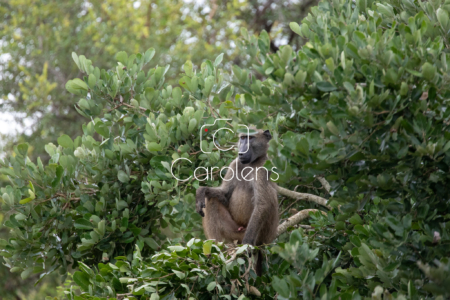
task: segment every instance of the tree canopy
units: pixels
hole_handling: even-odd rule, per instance
[[[11,184],[1,189],[6,226],[12,230],[9,240],[0,240],[1,253],[7,266],[25,278],[34,273],[45,275],[57,271],[64,277],[70,267],[74,268],[73,285],[65,292],[68,299],[250,299],[258,297],[265,299],[441,299],[450,296],[449,214],[450,112],[446,106],[450,95],[448,41],[450,1],[337,1],[321,1],[301,23],[291,22],[290,29],[307,41],[296,51],[289,44],[274,50],[268,32],[253,35],[241,26],[238,48],[249,55],[245,66],[232,65],[230,72],[222,68],[225,61],[223,53],[200,63],[187,60],[173,82],[166,82],[169,66],[155,62],[157,49],[151,48],[139,54],[121,51],[115,54],[115,67],[108,70],[100,67],[88,55],[75,50],[71,57],[82,76],[66,81],[66,90],[77,97],[76,112],[92,120],[82,125],[83,134],[73,139],[66,133],[44,147],[50,158],[47,164],[39,158],[34,162],[27,157],[29,145],[25,143],[15,146],[14,155],[0,161],[0,172],[9,178]],[[195,211],[195,190],[200,185],[217,186],[220,182],[219,172],[210,172],[212,167],[227,166],[236,153],[217,150],[236,140],[231,131],[218,131],[215,144],[212,137],[215,128],[227,127],[236,132],[240,124],[254,125],[272,131],[267,167],[277,169],[277,184],[292,191],[280,190],[280,219],[308,212],[302,223],[289,225],[271,245],[261,247],[265,254],[264,275],[256,278],[248,245],[230,247],[202,239],[201,218]],[[326,207],[307,200],[311,194],[328,200]],[[208,133],[200,131],[205,124],[215,124]]]
[[[74,98],[65,88],[65,83],[70,79],[81,75],[79,69],[69,61],[73,51],[84,55],[94,61],[99,68],[109,69],[115,67],[112,58],[117,52],[125,50],[129,53],[138,53],[153,47],[156,51],[155,61],[160,65],[172,65],[167,74],[169,83],[176,83],[176,77],[185,61],[189,59],[198,65],[206,58],[214,57],[223,52],[227,62],[243,65],[247,59],[238,55],[236,45],[240,27],[246,27],[252,32],[268,31],[279,43],[288,40],[294,45],[301,43],[289,32],[288,23],[302,18],[316,1],[301,2],[287,1],[278,4],[271,0],[263,1],[228,1],[216,0],[202,4],[190,1],[163,0],[159,1],[84,1],[80,0],[58,1],[0,1],[0,34],[1,38],[0,53],[4,54],[0,60],[1,79],[0,84],[0,109],[16,115],[15,121],[28,128],[18,136],[2,136],[4,149],[12,152],[13,143],[25,141],[33,145],[30,157],[35,159],[39,156],[46,162],[49,158],[44,149],[45,144],[55,141],[55,137],[64,133],[74,138],[80,134],[80,128],[84,121],[73,108]]]
[[[294,46],[301,43],[301,37],[291,39],[292,34],[288,25],[290,21],[301,19],[316,1],[301,2],[291,1],[276,3],[272,1],[207,1],[203,3],[188,1],[40,1],[0,1],[0,117],[14,116],[15,127],[22,128],[17,134],[10,129],[8,134],[0,134],[0,159],[7,154],[13,155],[13,146],[27,141],[30,145],[28,155],[35,162],[38,156],[45,164],[50,158],[44,147],[49,142],[56,143],[57,138],[64,133],[75,139],[82,132],[81,126],[87,120],[78,114],[74,106],[77,99],[64,88],[67,81],[82,74],[72,61],[71,53],[75,51],[89,57],[98,67],[106,69],[115,67],[114,55],[123,49],[130,53],[137,53],[152,47],[156,50],[154,61],[160,65],[171,64],[166,76],[169,83],[176,84],[179,71],[188,58],[198,65],[207,57],[214,57],[223,52],[228,66],[232,64],[245,65],[247,57],[238,55],[236,45],[240,26],[248,28],[250,32],[268,31],[275,40],[274,47],[287,40]],[[0,293],[5,297],[10,294],[20,295],[33,284],[19,284],[4,266],[0,264]],[[0,188],[9,183],[6,176],[0,174]],[[0,238],[6,238],[7,227],[1,226]],[[9,123],[0,123],[8,125],[0,131],[8,133]],[[47,281],[53,284],[58,282],[55,277]]]

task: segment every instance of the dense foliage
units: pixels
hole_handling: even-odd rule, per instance
[[[302,18],[318,0],[303,2],[289,0],[274,4],[273,0],[255,1],[251,0],[237,1],[219,0],[198,2],[194,1],[163,0],[157,1],[143,0],[137,1],[115,0],[100,1],[96,0],[41,1],[23,0],[0,0],[0,69],[2,73],[0,83],[0,112],[7,112],[15,117],[15,122],[24,127],[19,136],[0,135],[0,147],[4,147],[5,151],[12,152],[12,143],[25,142],[32,144],[31,158],[35,159],[39,156],[46,162],[48,157],[44,150],[45,145],[64,133],[74,138],[80,134],[80,128],[84,121],[73,109],[74,97],[64,89],[65,83],[70,79],[82,75],[74,64],[68,63],[73,51],[85,55],[94,61],[99,68],[112,69],[115,63],[111,58],[119,51],[124,50],[130,53],[138,53],[152,47],[156,50],[156,59],[160,65],[170,64],[172,68],[168,72],[168,80],[175,79],[187,58],[199,65],[205,58],[214,57],[223,52],[228,63],[233,60],[235,64],[244,65],[246,59],[238,56],[235,41],[239,34],[239,26],[247,27],[252,32],[259,32],[264,29],[279,41],[288,39],[292,45],[299,44],[301,38],[289,31],[289,22]]]
[[[301,24],[291,23],[291,29],[309,41],[296,53],[288,45],[271,54],[269,35],[264,31],[257,37],[241,29],[243,39],[239,44],[253,62],[252,68],[233,67],[232,76],[221,70],[222,55],[197,67],[187,60],[177,88],[165,83],[166,66],[147,67],[155,52],[152,48],[142,54],[116,53],[117,67],[108,71],[100,70],[82,55],[73,54],[73,59],[85,77],[68,80],[67,91],[79,96],[77,111],[92,120],[83,126],[83,135],[73,140],[66,134],[58,138],[58,146],[48,143],[49,165],[27,159],[28,144],[17,145],[14,155],[1,162],[1,172],[9,177],[11,185],[1,189],[4,210],[9,212],[5,225],[11,228],[11,238],[0,242],[5,263],[24,278],[33,273],[47,274],[57,269],[63,276],[70,265],[79,270],[72,275],[75,285],[66,292],[69,299],[105,299],[109,297],[136,299],[211,298],[318,299],[395,299],[442,298],[450,296],[449,207],[450,114],[446,106],[450,94],[448,40],[450,3],[439,1],[424,2],[407,0],[390,2],[337,0],[330,2],[321,2]],[[214,130],[224,126],[238,131],[240,124],[253,124],[272,131],[268,167],[277,167],[279,185],[329,198],[332,208],[325,217],[319,213],[312,214],[307,229],[293,229],[265,248],[265,275],[256,279],[246,245],[233,249],[201,240],[201,218],[194,210],[194,193],[199,184],[217,186],[221,180],[216,170],[210,178],[211,168],[226,166],[236,154],[222,150],[235,136],[229,131],[218,131],[217,146],[211,141]],[[280,198],[280,216],[286,219],[291,202]],[[187,179],[197,167],[204,176],[179,182],[171,174],[172,163],[175,177]],[[324,176],[331,186],[330,195],[316,178]],[[312,203],[296,202],[297,209],[314,207]],[[200,131],[205,124],[214,124],[209,132]]]
[[[267,30],[273,39],[272,48],[286,40],[295,47],[303,40],[289,29],[289,22],[301,19],[318,0],[303,2],[289,0],[277,3],[272,0],[255,1],[251,0],[237,1],[219,0],[205,1],[141,0],[137,1],[109,0],[69,0],[65,1],[53,0],[40,1],[24,0],[0,0],[0,159],[13,154],[13,146],[25,142],[29,143],[28,157],[35,162],[38,156],[45,164],[50,158],[44,147],[49,142],[56,143],[56,139],[64,133],[75,139],[82,132],[81,127],[86,120],[77,113],[73,106],[78,99],[64,88],[70,78],[80,77],[82,73],[72,61],[71,55],[73,51],[89,57],[99,68],[108,69],[115,67],[116,61],[112,58],[118,51],[125,50],[130,53],[138,53],[152,47],[156,50],[154,61],[161,65],[171,64],[166,76],[166,82],[177,83],[179,70],[187,59],[198,65],[205,59],[224,53],[225,70],[234,63],[244,67],[248,59],[239,55],[235,43],[239,35],[239,26],[246,27],[251,32],[259,32],[263,29]],[[24,284],[17,274],[9,274],[9,269],[0,264],[0,294],[7,300],[25,296],[29,290],[35,289],[31,279]],[[8,185],[9,181],[5,175],[0,174],[0,188]],[[0,238],[7,239],[8,233],[6,227],[0,227]],[[57,276],[46,279],[51,284],[58,284]]]

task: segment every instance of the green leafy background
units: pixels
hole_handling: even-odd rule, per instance
[[[71,57],[83,76],[66,81],[66,89],[77,96],[76,111],[90,121],[82,125],[83,135],[74,138],[62,134],[56,144],[47,144],[48,163],[28,159],[28,144],[16,145],[13,155],[0,161],[1,171],[11,182],[1,190],[6,227],[10,229],[9,239],[0,241],[1,251],[5,264],[25,279],[35,273],[42,277],[56,271],[65,278],[71,269],[75,270],[63,297],[71,299],[241,299],[258,297],[266,299],[444,299],[450,295],[448,170],[450,165],[449,112],[448,36],[450,3],[442,1],[335,1],[319,2],[301,23],[290,23],[290,29],[308,41],[296,52],[289,44],[273,51],[269,34],[265,31],[255,36],[241,26],[240,51],[248,54],[249,64],[243,67],[233,64],[231,72],[223,69],[224,55],[196,64],[187,60],[177,78],[178,84],[165,82],[169,66],[156,64],[153,47],[140,54],[117,52],[116,67],[102,70],[77,50]],[[202,239],[201,218],[195,211],[195,190],[201,185],[217,186],[220,182],[219,174],[202,182],[196,180],[176,181],[170,173],[170,165],[180,157],[191,160],[178,160],[174,174],[187,179],[197,167],[207,168],[227,166],[237,153],[218,151],[209,134],[200,141],[200,127],[218,118],[232,119],[217,123],[237,131],[241,123],[271,130],[268,166],[276,167],[280,174],[277,183],[283,187],[328,198],[332,209],[328,211],[308,202],[295,202],[295,209],[316,208],[326,212],[314,212],[301,228],[291,228],[270,245],[263,247],[265,260],[263,277],[255,277],[247,244],[233,249]],[[217,139],[221,147],[237,140],[229,131],[221,131]],[[280,197],[281,218],[286,219],[293,200]],[[319,180],[322,176],[332,185],[329,194]],[[212,154],[205,155],[200,149],[208,149]]]

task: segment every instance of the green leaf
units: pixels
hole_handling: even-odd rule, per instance
[[[301,30],[301,28],[298,23],[294,22],[290,22],[289,27],[290,25],[291,30],[295,32],[297,34],[301,36],[303,36]]]
[[[76,79],[70,80],[68,81],[65,86],[67,90],[68,91],[73,94],[78,95],[86,95],[88,90],[88,86],[85,82],[78,78],[74,78]]]
[[[15,177],[16,176],[13,170],[9,168],[0,168],[0,174],[8,175],[11,176]]]
[[[191,133],[196,129],[197,125],[197,120],[194,118],[189,121],[188,131]]]
[[[35,192],[35,189],[33,184],[30,180],[29,182],[29,186],[32,191]]]
[[[35,198],[35,193],[30,189],[28,190],[30,197],[23,199],[18,202],[21,204],[25,204],[35,199],[36,197]]]
[[[121,51],[116,54],[116,60],[117,60],[123,64],[125,66],[127,65],[127,61],[128,57],[127,53],[123,51]]]
[[[356,225],[362,225],[363,223],[363,222],[361,218],[358,214],[354,214],[349,220],[350,223]]]
[[[328,92],[336,90],[337,88],[333,86],[330,82],[324,81],[320,81],[322,82],[317,82],[316,85],[319,90],[324,92]]]
[[[147,145],[147,149],[150,151],[160,151],[162,150],[162,146],[160,144],[153,142],[149,142]]]
[[[246,245],[242,245],[241,248],[240,246],[236,252],[237,255],[241,253],[242,253],[248,249],[248,244],[244,244]]]
[[[22,279],[26,279],[32,274],[33,268],[28,268],[21,273],[21,277]]]
[[[194,75],[193,72],[193,65],[191,61],[189,59],[183,66],[183,68],[187,76],[192,77]]]
[[[185,273],[175,270],[172,269],[172,270],[176,275],[178,278],[183,279],[184,279],[186,275],[185,274]]]
[[[272,67],[270,67],[266,69],[265,72],[266,75],[270,75],[274,70],[274,68]]]
[[[442,148],[442,152],[444,152],[444,153],[448,151],[450,148],[450,141],[448,141],[445,145],[443,149]],[[0,171],[1,173],[1,169]]]
[[[89,286],[90,284],[89,277],[90,276],[85,273],[78,271],[76,271],[73,276],[73,279],[78,286],[84,291],[89,291]]]
[[[21,213],[20,213],[16,215],[15,214],[15,218],[17,221],[21,221],[27,219],[27,216]]]
[[[94,88],[96,84],[97,80],[96,76],[92,73],[91,73],[88,78],[88,84],[91,89],[95,89]]]
[[[160,297],[157,293],[153,293],[150,298],[150,300],[159,300],[160,298]]]
[[[214,281],[213,281],[209,283],[207,287],[207,290],[210,291],[214,290],[216,286],[216,282]]]
[[[119,170],[118,175],[117,174],[119,181],[120,181],[124,183],[128,182],[129,181],[129,177],[123,170]]]
[[[378,10],[383,16],[381,17],[387,18],[385,17],[392,18],[395,16],[393,9],[393,8],[391,5],[387,4],[384,5],[380,3],[376,3],[377,7],[378,5]]]
[[[418,299],[418,294],[416,289],[415,286],[414,281],[413,283],[410,279],[410,281],[408,281],[408,295],[410,299]]]
[[[56,188],[60,183],[62,176],[64,172],[64,168],[62,166],[58,165],[56,168],[56,176],[54,180],[53,180],[51,184],[53,188]]]
[[[150,48],[145,52],[144,57],[144,62],[146,63],[150,62],[153,57],[154,57],[155,53],[155,49],[154,48]]]
[[[300,246],[303,242],[303,239],[300,230],[293,230],[290,236],[289,243],[293,246],[294,246],[298,243]]]
[[[224,53],[223,53],[219,55],[218,55],[214,62],[214,66],[216,67],[221,63],[223,59]]]
[[[74,52],[72,52],[72,57],[78,68],[80,69],[80,66],[79,59],[76,53]]]
[[[155,250],[156,250],[160,247],[159,246],[156,241],[152,238],[150,237],[146,237],[148,238],[144,238],[144,242],[150,247]]]
[[[101,220],[97,225],[98,230],[100,234],[100,237],[103,237],[105,233],[105,220]]]
[[[309,155],[309,144],[307,139],[305,138],[301,138],[299,142],[296,145],[296,149],[303,154],[307,156]]]
[[[17,146],[17,148],[20,154],[24,157],[28,156],[27,155],[28,149],[28,144],[26,143],[22,143]]]
[[[332,133],[337,136],[339,136],[339,133],[338,129],[335,124],[331,121],[330,121],[326,123],[327,127],[330,131]]]
[[[411,69],[405,68],[405,70],[409,72],[411,74],[418,77],[422,77],[422,73],[419,72]]]
[[[27,197],[29,198],[25,198],[19,201],[20,204],[25,204],[33,200],[31,197]]]
[[[203,254],[207,256],[211,254],[211,250],[213,242],[213,240],[209,240],[205,242],[204,241],[203,248]]]
[[[57,139],[58,144],[63,147],[66,148],[73,148],[73,144],[74,145],[72,140],[68,135],[64,134]]]
[[[300,85],[301,86],[303,86],[307,75],[307,72],[302,70],[299,70],[295,76],[294,78],[296,83]]]
[[[179,252],[183,251],[184,249],[185,251],[185,247],[181,246],[169,246],[168,249],[172,251]]]
[[[438,20],[442,27],[446,30],[448,30],[449,20],[449,16],[446,10],[442,9],[443,8],[438,8],[436,12],[436,15]]]
[[[109,138],[110,134],[109,131],[109,127],[107,126],[102,122],[97,122],[94,127],[95,131],[105,138]]]
[[[80,218],[75,221],[74,226],[77,229],[85,229],[89,230],[94,228],[93,227],[92,223],[87,220],[83,218]]]
[[[426,79],[430,81],[433,80],[436,74],[436,67],[431,64],[427,62],[422,66],[422,76]]]
[[[274,279],[273,280],[272,283],[273,287],[279,294],[285,298],[288,298],[290,294],[288,285],[285,279],[284,278],[280,279],[276,276],[272,278]]]
[[[354,88],[352,84],[346,81],[346,82],[343,83],[344,86],[349,93],[354,92]]]

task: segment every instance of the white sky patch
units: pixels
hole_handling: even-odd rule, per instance
[[[3,107],[4,108],[0,108],[0,135],[13,136],[24,133],[28,135],[33,132],[32,128],[36,123],[36,116],[28,116],[24,113],[15,112]],[[183,2],[187,4],[193,4],[195,9],[201,8],[201,14],[207,15],[210,12],[211,8],[208,0],[184,0]],[[200,37],[194,36],[187,30],[183,30],[180,36],[184,40],[186,44],[196,43]],[[228,21],[227,26],[234,32],[239,32],[239,22],[233,21]],[[226,31],[222,28],[218,33],[216,45],[220,46],[221,42],[226,35]],[[5,63],[12,59],[10,53],[0,53],[0,62]],[[87,13],[88,9],[93,6],[89,2],[85,2],[81,12],[79,13],[79,17]],[[182,19],[185,19],[191,12],[190,7],[181,7]],[[132,2],[135,9],[142,9],[141,1],[137,0]],[[4,80],[8,75],[0,67],[0,80]],[[227,53],[231,54],[236,46],[233,40],[229,44],[231,48]],[[19,63],[22,65],[31,65],[31,62],[27,62],[25,57]],[[199,22],[203,20],[194,13],[192,16],[194,20]],[[0,158],[2,151],[2,139],[0,136]],[[171,62],[171,56],[166,57],[166,61]],[[3,42],[0,38],[0,50],[1,50]],[[211,30],[211,26],[207,24],[207,30]],[[102,18],[97,18],[97,22],[101,22]],[[172,45],[170,50],[174,50],[175,45]],[[239,4],[245,1],[243,0],[238,0]],[[152,7],[157,8],[156,3]],[[16,122],[19,118],[22,122]],[[1,95],[0,96],[0,103],[2,102]],[[20,29],[18,29],[18,34],[20,34]],[[31,51],[32,47],[26,51]],[[292,0],[296,2],[301,0]],[[168,27],[166,31],[171,30]],[[164,32],[159,33],[164,35]]]
[[[29,135],[32,134],[32,127],[35,125],[35,121],[31,118],[27,118],[25,113],[9,112],[4,112],[0,111],[0,159],[4,158],[5,154],[3,151],[3,148],[5,144],[1,137],[1,135],[12,137],[24,133]],[[23,121],[23,125],[19,123],[14,119],[18,117],[22,117]]]
[[[0,134],[7,135],[15,135],[23,133],[30,135],[32,132],[31,126],[32,128],[35,122],[32,118],[27,117],[25,113],[9,112],[0,112]],[[17,123],[15,119],[20,117],[23,119],[24,125]]]

